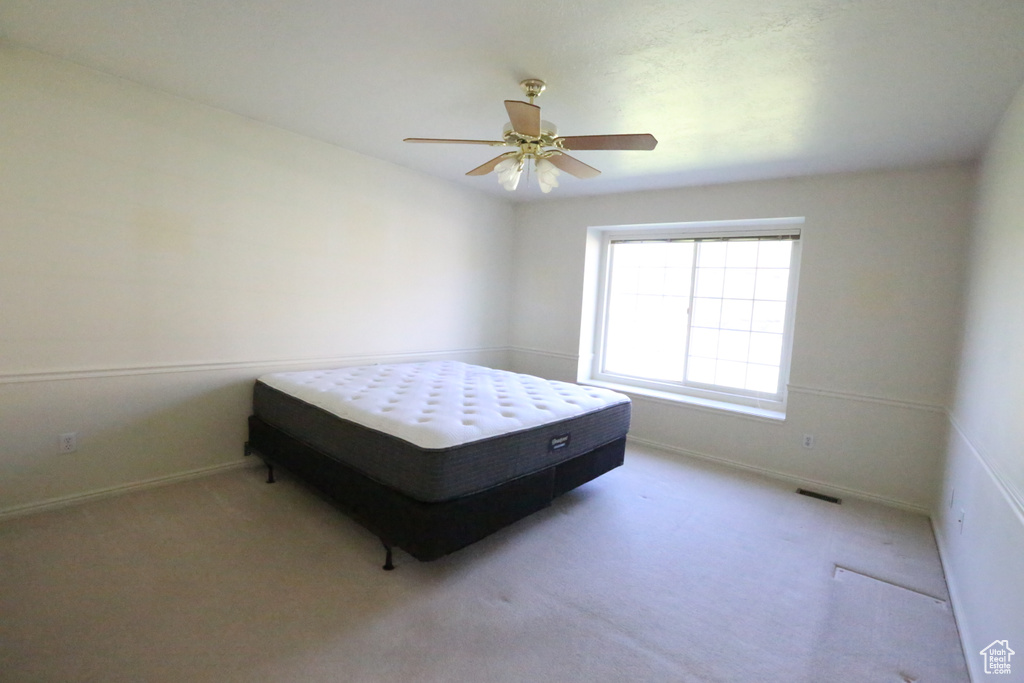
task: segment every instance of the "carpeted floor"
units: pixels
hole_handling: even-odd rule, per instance
[[[785,681],[968,681],[931,528],[925,517],[848,498],[839,506],[798,495],[786,484],[632,445],[625,466],[561,498],[554,506],[447,558],[424,565],[398,551],[396,572],[382,572],[383,550],[376,539],[282,473],[277,484],[266,486],[262,469],[247,469],[0,523],[0,681],[190,681],[594,682]]]

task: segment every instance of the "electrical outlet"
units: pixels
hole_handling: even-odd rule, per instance
[[[802,444],[804,448],[809,449],[814,447],[814,434],[804,434],[803,437]]]
[[[59,441],[58,452],[62,454],[77,452],[77,432],[70,432],[59,435]]]

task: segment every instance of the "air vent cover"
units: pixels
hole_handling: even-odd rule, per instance
[[[836,497],[831,496],[817,492],[799,488],[797,490],[798,494],[814,498],[835,504],[841,504],[841,499]]]

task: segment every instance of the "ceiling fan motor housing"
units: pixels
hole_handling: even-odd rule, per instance
[[[534,138],[524,135],[516,131],[511,123],[506,123],[503,127],[503,138],[508,145],[519,146],[534,143],[538,145],[550,147],[556,145],[557,131],[557,126],[550,121],[542,120],[540,123],[540,137]]]

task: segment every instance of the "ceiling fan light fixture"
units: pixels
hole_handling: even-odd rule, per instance
[[[524,165],[524,159],[520,156],[515,156],[506,159],[497,164],[494,169],[500,183],[507,191],[515,191],[517,187],[523,171]]]
[[[448,143],[511,147],[514,151],[504,153],[467,172],[466,176],[480,176],[495,172],[501,185],[508,191],[516,190],[528,160],[533,160],[541,191],[546,194],[559,185],[558,178],[561,171],[580,179],[596,178],[600,171],[567,154],[568,150],[653,150],[658,142],[650,133],[572,136],[559,137],[557,127],[549,121],[541,119],[541,108],[533,102],[545,89],[545,83],[537,79],[526,79],[519,84],[530,101],[505,100],[504,105],[510,121],[503,126],[501,140],[448,139],[432,138],[406,138],[405,142],[424,143]]]
[[[551,162],[545,158],[535,159],[535,167],[538,184],[543,193],[549,193],[553,188],[558,187],[558,177],[561,171]]]

